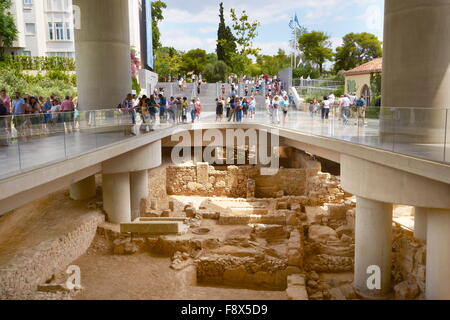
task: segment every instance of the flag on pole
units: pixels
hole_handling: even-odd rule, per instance
[[[301,28],[297,14],[295,14],[295,16],[294,21],[299,29],[301,29]]]

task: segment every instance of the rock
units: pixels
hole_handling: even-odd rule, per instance
[[[288,286],[305,286],[305,279],[303,275],[299,274],[288,275],[287,280]]]
[[[353,243],[353,239],[352,237],[345,234],[343,234],[340,240],[342,240],[340,241],[346,244],[350,244]]]
[[[287,210],[288,208],[288,203],[286,202],[278,202],[277,206],[277,210]]]
[[[309,232],[308,236],[310,240],[318,242],[325,243],[331,237],[337,237],[336,231],[330,228],[331,227],[317,225],[313,225],[309,228]]]
[[[312,271],[309,275],[309,277],[311,280],[318,281],[319,279],[319,275],[314,271]]]
[[[136,244],[132,242],[129,242],[125,244],[124,249],[124,253],[130,255],[135,253],[139,251],[139,247]]]
[[[309,296],[309,299],[312,300],[322,300],[324,299],[323,294],[322,292],[318,292],[314,294]]]
[[[186,217],[191,218],[195,218],[196,216],[196,212],[195,208],[191,207],[186,207],[188,208],[185,208]]]
[[[307,283],[307,286],[313,289],[316,289],[318,287],[318,283],[317,282],[313,280],[309,280]]]
[[[328,290],[331,296],[330,299],[333,300],[346,300],[346,298],[341,291],[337,288],[333,288]]]
[[[173,212],[174,210],[175,212],[175,202],[174,200],[170,200],[168,203],[169,207],[169,210]]]
[[[302,272],[300,268],[295,266],[288,266],[286,270],[288,276],[291,275],[297,274],[301,274],[301,272]]]
[[[350,227],[346,225],[342,225],[336,229],[337,236],[340,238],[343,236],[341,235],[346,235],[350,237],[352,237],[353,233],[353,229]]]
[[[169,210],[163,210],[161,216],[162,217],[170,217],[171,211]]]
[[[404,281],[394,286],[395,298],[397,300],[412,300],[416,298],[420,294],[420,290],[419,286],[415,283],[408,281]]]
[[[289,301],[290,300],[309,300],[308,297],[307,291],[306,291],[305,287],[300,286],[297,286],[293,287],[288,287],[286,291],[286,293]]]
[[[344,285],[339,287],[338,288],[345,297],[345,298],[349,300],[358,298],[357,297],[356,294],[352,285],[348,284]]]
[[[324,206],[322,207],[305,207],[306,214],[307,218],[307,223],[311,225],[316,224],[320,224],[322,223],[322,219],[328,215],[328,207]]]
[[[42,285],[38,285],[37,290],[41,292],[51,293],[66,292],[70,292],[71,290],[64,284],[40,284]]]

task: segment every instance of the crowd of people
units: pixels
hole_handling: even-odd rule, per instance
[[[323,101],[319,103],[317,99],[311,99],[309,103],[309,113],[312,118],[316,115],[320,115],[322,120],[325,121],[329,120],[330,111],[333,107],[337,110],[337,118],[345,125],[349,125],[351,117],[356,119],[355,125],[359,125],[362,120],[362,125],[367,125],[366,118],[367,102],[363,96],[357,97],[355,93],[342,95],[338,100],[332,92],[330,95],[323,97]]]
[[[145,95],[139,98],[129,93],[119,106],[122,112],[126,112],[130,114],[133,126],[137,123],[137,119],[139,116],[143,124],[155,124],[159,118],[160,123],[186,123],[190,121],[193,123],[200,118],[202,108],[201,103],[199,98],[194,98],[190,100],[186,97],[174,97],[166,98],[163,88],[158,89],[160,90],[155,90],[154,94],[149,97]],[[146,128],[150,130],[150,126]]]
[[[78,112],[76,106],[76,100],[69,96],[62,98],[55,95],[45,98],[41,96],[34,96],[26,94],[22,96],[20,92],[15,92],[13,96],[9,96],[7,90],[3,89],[0,92],[0,129],[11,135],[13,130],[24,136],[29,136],[33,135],[34,131],[39,131],[39,133],[48,133],[56,124],[64,124],[64,126],[69,132],[73,131],[72,123],[77,117]]]

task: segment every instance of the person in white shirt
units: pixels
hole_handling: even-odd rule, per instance
[[[348,124],[349,118],[349,114],[351,103],[350,99],[349,99],[348,95],[346,95],[341,97],[339,105],[340,105],[341,109],[342,116],[344,125]]]
[[[325,96],[323,101],[322,104],[322,111],[321,115],[322,121],[327,120],[329,119],[329,115],[331,103],[328,97]]]

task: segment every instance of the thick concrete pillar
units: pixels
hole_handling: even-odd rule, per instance
[[[448,105],[450,98],[450,44],[448,37],[450,30],[450,0],[410,0],[406,1],[390,0],[385,0],[385,18],[383,50],[382,106],[386,108],[382,113],[381,122],[381,135],[383,140],[398,143],[418,142],[439,143],[444,143],[445,110],[437,110]],[[393,115],[389,108],[402,108]],[[424,108],[411,111],[407,108]]]
[[[149,192],[149,178],[147,169],[141,171],[131,172],[130,174],[131,210],[132,219],[133,221],[140,216],[140,207],[142,199],[147,199]]]
[[[355,230],[355,278],[354,283],[355,289],[361,297],[371,299],[381,299],[386,297],[391,291],[391,275],[392,225],[393,205],[367,199],[361,197],[357,197],[357,206]]]
[[[95,197],[96,193],[96,186],[95,175],[94,175],[87,178],[70,185],[70,197],[74,200],[87,200],[92,198]]]
[[[426,241],[427,235],[427,208],[415,207],[414,210],[414,237],[423,241]]]
[[[127,93],[131,93],[130,41],[128,0],[74,0],[74,4],[80,8],[80,29],[75,28],[75,38],[78,91],[79,110],[89,110],[115,108],[125,97]]]
[[[130,176],[128,172],[124,173],[108,174],[103,174],[103,203],[104,209],[107,214],[109,222],[118,224],[121,223],[127,223],[131,222],[130,186]]]
[[[450,240],[450,210],[428,209],[427,243],[426,276],[426,290],[425,294],[427,299],[432,300],[450,300],[450,252],[449,248]]]

